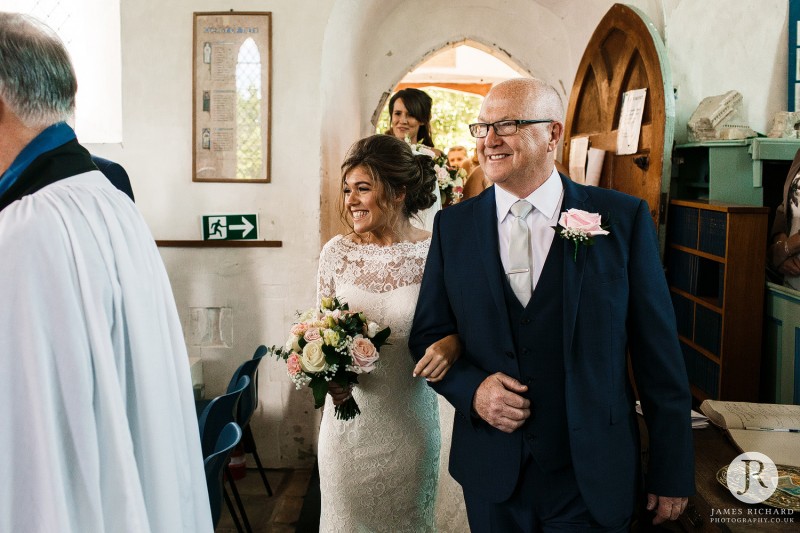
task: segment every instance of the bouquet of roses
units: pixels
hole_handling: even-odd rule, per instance
[[[286,362],[288,374],[297,388],[308,385],[312,390],[316,408],[323,407],[329,382],[334,382],[347,389],[358,383],[358,374],[371,372],[379,358],[379,348],[386,343],[391,331],[367,319],[363,313],[350,311],[347,304],[336,298],[321,298],[321,309],[312,309],[300,314],[298,321],[292,325],[290,337],[283,348],[271,347],[272,354]],[[361,412],[352,396],[342,404],[335,407],[335,416],[342,420],[350,420]]]
[[[437,157],[436,153],[429,148],[421,144],[413,144],[409,143],[414,153],[432,157],[442,200],[442,206],[445,207],[457,203],[463,196],[463,187],[466,180],[467,174],[465,170],[461,168],[448,166],[448,161],[446,156],[442,154]]]

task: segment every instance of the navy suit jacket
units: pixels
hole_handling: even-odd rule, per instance
[[[128,174],[122,166],[112,161],[93,155],[91,157],[92,161],[113,185],[130,197],[131,200],[134,201],[134,196]]]
[[[690,420],[691,398],[669,293],[659,257],[656,231],[645,201],[613,190],[578,185],[562,175],[564,194],[562,210],[574,208],[601,214],[611,234],[595,237],[592,246],[580,246],[575,260],[573,243],[565,243],[563,282],[563,335],[567,423],[572,461],[580,491],[595,520],[608,525],[629,517],[639,479],[639,444],[633,392],[628,378],[626,353],[628,349],[649,435],[649,465],[645,485],[647,491],[664,496],[688,496],[694,493],[693,449]],[[428,345],[451,333],[459,333],[466,350],[440,383],[431,385],[456,408],[449,471],[465,488],[495,503],[508,499],[516,486],[524,453],[521,429],[507,435],[471,414],[473,395],[482,381],[496,371],[521,379],[502,285],[503,269],[499,256],[494,186],[477,197],[452,206],[437,214],[409,343],[413,356],[419,361]],[[532,416],[548,416],[533,405]]]

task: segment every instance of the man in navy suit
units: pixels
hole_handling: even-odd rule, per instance
[[[428,346],[450,333],[459,333],[465,350],[442,381],[431,385],[456,408],[449,468],[452,475],[462,485],[472,531],[628,531],[642,479],[634,393],[626,371],[628,352],[649,435],[649,460],[644,481],[648,509],[655,511],[654,524],[679,517],[694,489],[693,451],[690,420],[691,399],[668,290],[659,258],[656,231],[645,201],[615,191],[575,184],[554,169],[554,156],[563,132],[563,108],[556,90],[539,80],[517,79],[497,84],[485,98],[477,123],[470,126],[484,173],[495,184],[477,197],[438,212],[409,343],[413,356],[419,361]],[[562,213],[570,208],[601,215],[607,234],[594,236],[592,245],[576,244],[554,231]],[[521,211],[511,207],[521,199],[533,206]],[[519,253],[519,230],[525,233],[524,250]],[[512,264],[527,253],[525,269]],[[520,280],[528,290],[518,290]]]

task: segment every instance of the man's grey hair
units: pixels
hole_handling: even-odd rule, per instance
[[[68,119],[73,113],[77,88],[77,80],[67,51],[58,36],[48,27],[34,18],[18,13],[0,12],[0,96],[14,114],[28,127],[45,127]]]

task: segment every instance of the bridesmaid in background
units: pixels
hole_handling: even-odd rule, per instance
[[[414,144],[421,144],[434,150],[437,156],[442,155],[441,151],[435,148],[430,128],[432,104],[432,99],[426,92],[413,88],[407,88],[396,92],[389,100],[390,127],[385,133]]]

